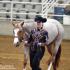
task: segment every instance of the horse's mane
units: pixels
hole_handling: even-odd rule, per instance
[[[32,22],[33,23],[24,23],[23,28],[28,32],[29,32],[36,27],[36,24]]]

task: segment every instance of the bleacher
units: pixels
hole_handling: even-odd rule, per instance
[[[47,14],[49,12],[49,13],[54,13],[54,3],[58,1],[61,1],[61,0],[0,0],[0,19],[11,19],[12,21],[13,19],[20,19],[20,20],[23,20],[23,19],[33,19],[35,17],[36,14]],[[42,4],[43,1],[45,4]],[[47,3],[50,3],[50,4],[47,4]],[[66,1],[66,0],[65,1]],[[46,3],[45,2],[46,2]],[[51,4],[51,5],[50,5]],[[45,7],[44,6],[45,6]],[[44,8],[43,8],[44,7]],[[49,11],[48,10],[49,10]],[[47,12],[48,11],[48,12]]]
[[[0,0],[0,19],[11,19],[12,16],[12,19],[33,19],[35,17],[35,15],[33,15],[33,14],[38,14],[41,13],[41,10],[42,10],[42,5],[40,3],[41,3],[41,0]],[[31,1],[32,3],[30,3]],[[34,13],[32,14],[32,13]]]

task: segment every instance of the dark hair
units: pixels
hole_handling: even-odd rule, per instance
[[[42,23],[44,23],[48,20],[45,18],[44,18],[42,19]]]
[[[40,16],[41,15],[36,15],[34,21],[37,22],[42,22],[43,23],[47,21],[47,19]]]

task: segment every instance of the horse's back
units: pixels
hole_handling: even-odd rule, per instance
[[[53,24],[55,24],[58,30],[60,36],[61,34],[63,37],[64,33],[64,29],[61,23],[58,21],[54,19],[53,20]]]
[[[64,30],[61,24],[59,24],[61,23],[54,19],[47,19],[47,21],[48,22],[44,23],[44,27],[43,27],[48,33],[49,38],[48,41],[48,45],[50,43],[57,37],[58,33],[63,34]]]

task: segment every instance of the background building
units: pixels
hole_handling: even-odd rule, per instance
[[[24,21],[27,23],[32,23],[35,16],[36,15],[40,15],[38,14],[42,15],[42,16],[47,18],[47,17],[51,18],[55,18],[60,21],[63,25],[65,29],[65,33],[64,38],[66,39],[70,39],[70,30],[69,32],[70,28],[70,3],[69,5],[70,1],[70,0],[0,0],[0,28],[1,32],[0,30],[0,35],[11,35],[14,33],[12,31],[13,27],[11,23],[13,20],[20,21],[26,20]]]

